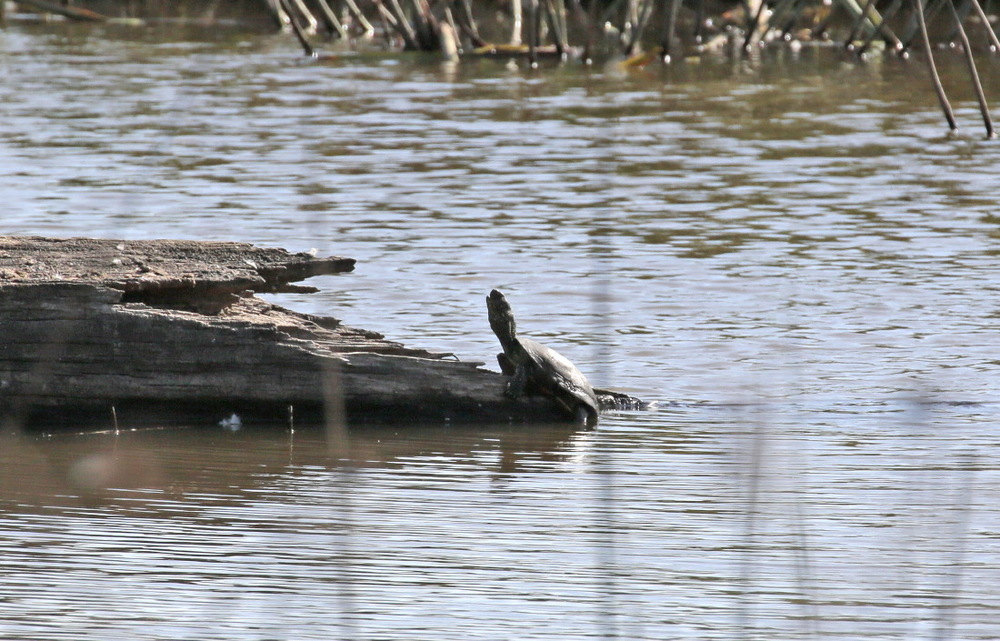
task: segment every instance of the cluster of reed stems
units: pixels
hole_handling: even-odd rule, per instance
[[[441,52],[454,60],[463,55],[486,55],[527,58],[533,68],[541,58],[577,58],[587,62],[601,56],[624,56],[626,66],[643,66],[658,59],[668,64],[688,55],[719,49],[746,56],[766,46],[821,42],[842,47],[848,54],[863,58],[877,51],[906,58],[917,48],[927,64],[930,78],[951,131],[958,128],[933,60],[938,44],[963,54],[988,137],[996,136],[974,55],[977,49],[996,55],[1000,52],[1000,42],[992,25],[998,20],[976,0],[742,0],[730,5],[708,0],[508,0],[503,5],[474,6],[472,0],[362,0],[363,6],[355,0],[264,0],[280,26],[293,30],[308,55],[317,55],[310,38],[322,34],[335,38],[372,37],[379,32],[392,49]],[[501,34],[492,43],[483,33]]]
[[[474,0],[246,0],[259,3],[279,26],[294,33],[307,55],[318,56],[313,40],[320,37],[346,39],[383,37],[391,50],[439,52],[452,61],[468,55],[526,58],[534,68],[542,58],[592,60],[604,57],[625,56],[624,66],[645,66],[657,60],[670,64],[692,54],[715,52],[749,56],[768,46],[802,46],[804,42],[838,46],[860,60],[871,55],[894,55],[907,59],[915,49],[926,63],[932,85],[951,131],[958,129],[955,117],[936,68],[935,55],[962,55],[988,138],[996,135],[974,54],[1000,55],[1000,43],[994,25],[998,24],[999,0]],[[70,3],[47,0],[16,0],[20,4],[77,20],[100,21],[108,18],[85,8],[87,0]]]

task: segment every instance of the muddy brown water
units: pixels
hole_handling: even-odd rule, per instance
[[[349,54],[318,62],[302,60],[291,38],[216,31],[15,25],[1,32],[0,233],[235,240],[356,257],[354,274],[314,279],[320,294],[275,297],[281,304],[382,332],[395,339],[491,364],[497,347],[485,319],[485,296],[493,286],[506,291],[524,332],[563,351],[597,383],[661,402],[653,411],[607,415],[595,432],[557,426],[425,427],[356,430],[343,437],[312,427],[199,425],[187,430],[9,435],[0,440],[0,637],[7,639],[472,639],[996,638],[1000,624],[1000,535],[997,390],[1000,144],[985,140],[957,58],[941,57],[963,130],[949,137],[919,64],[887,60],[858,65],[827,49],[766,52],[760,63],[709,58],[627,72],[615,65],[545,67],[537,73],[493,60],[446,65],[433,58]],[[983,59],[980,68],[993,103],[1000,101],[997,62]]]

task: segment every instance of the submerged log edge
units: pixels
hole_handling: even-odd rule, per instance
[[[294,421],[304,423],[344,418],[349,425],[372,423],[496,423],[567,420],[547,398],[507,399],[503,394],[506,377],[475,363],[389,341],[376,332],[346,327],[337,319],[293,312],[259,298],[257,293],[318,291],[292,284],[312,276],[352,272],[354,259],[316,256],[241,243],[159,240],[66,239],[0,236],[0,416],[3,428],[113,427],[120,428],[215,423],[235,413],[244,424]],[[604,409],[634,409],[642,406],[636,398],[603,390],[598,392]]]

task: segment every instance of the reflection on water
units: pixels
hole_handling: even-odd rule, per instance
[[[0,629],[6,637],[198,638],[438,638],[441,633],[496,638],[590,638],[615,631],[625,638],[735,638],[740,636],[905,639],[961,623],[962,638],[991,638],[997,605],[994,533],[998,526],[991,488],[995,470],[972,453],[992,440],[988,433],[913,432],[914,422],[887,421],[888,433],[822,426],[832,415],[777,426],[764,406],[703,406],[609,417],[598,431],[575,431],[562,426],[357,431],[333,444],[320,429],[203,430],[8,437],[4,440],[0,500],[6,509],[0,547],[5,563]]]
[[[336,467],[342,463],[345,468],[391,468],[404,462],[430,455],[460,460],[474,460],[481,449],[496,454],[496,475],[519,472],[524,459],[561,460],[568,444],[583,436],[574,426],[537,424],[490,428],[446,427],[395,428],[370,426],[353,430],[342,436],[336,433],[329,435],[316,426],[293,429],[259,426],[255,429],[196,428],[188,430],[155,430],[84,432],[29,436],[10,435],[4,439],[3,482],[4,500],[25,503],[45,502],[56,496],[80,497],[100,502],[116,500],[118,489],[157,488],[177,493],[174,499],[190,494],[227,494],[230,490],[254,485],[262,474],[283,473],[288,468]]]
[[[844,64],[833,51],[778,52],[759,64],[709,58],[663,69],[552,67],[536,73],[487,61],[450,67],[408,57],[358,56],[303,62],[290,39],[231,33],[186,35],[186,40],[108,27],[15,27],[2,32],[0,233],[229,239],[357,257],[358,269],[348,277],[314,279],[322,293],[275,297],[295,309],[334,316],[409,343],[493,364],[496,350],[482,300],[493,286],[507,291],[522,330],[569,355],[595,382],[654,400],[678,400],[656,411],[607,416],[592,433],[548,426],[349,431],[347,440],[331,440],[319,429],[201,429],[113,434],[7,435],[0,440],[0,638],[200,639],[679,638],[996,638],[997,470],[990,457],[997,427],[996,180],[1000,146],[979,140],[973,103],[956,104],[969,133],[947,138],[933,96],[906,80],[916,72],[910,63]],[[984,83],[998,101],[994,67],[983,65]],[[962,63],[943,51],[940,64],[946,75]]]

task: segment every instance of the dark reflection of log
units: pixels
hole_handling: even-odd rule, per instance
[[[65,433],[48,438],[16,434],[0,435],[0,506],[17,504],[36,505],[75,505],[81,500],[113,501],[117,498],[160,500],[180,500],[190,493],[231,498],[260,487],[276,475],[295,474],[306,468],[344,469],[402,467],[425,458],[463,461],[486,454],[496,462],[484,464],[498,474],[516,473],[530,460],[556,461],[568,457],[571,438],[581,430],[565,424],[534,424],[513,426],[483,426],[474,430],[439,427],[404,428],[378,427],[352,430],[348,438],[334,442],[323,428],[298,428],[292,431],[274,426],[230,432],[221,428],[208,432],[201,430],[156,429],[122,432]]]
[[[63,16],[72,20],[87,21],[103,21],[108,19],[105,15],[87,9],[79,8],[46,0],[17,0],[19,4],[31,7],[45,12]]]
[[[322,258],[237,243],[221,243],[0,237],[0,416],[13,427],[85,425],[90,427],[213,424],[235,412],[246,423],[281,420],[293,412],[296,420],[322,422],[330,400],[352,425],[369,422],[492,423],[568,420],[546,398],[507,399],[503,393],[506,378],[471,363],[389,341],[374,332],[344,327],[337,319],[295,313],[254,297],[255,292],[316,291],[292,283],[312,276],[352,271],[354,259]]]
[[[274,18],[270,0],[227,0],[208,2],[204,0],[145,0],[141,2],[114,0],[74,0],[70,2],[63,0],[15,0],[11,5],[17,9],[62,16],[70,20],[95,22],[108,21],[131,25],[143,24],[160,20],[168,21],[173,25],[220,25],[258,28],[271,25]]]

